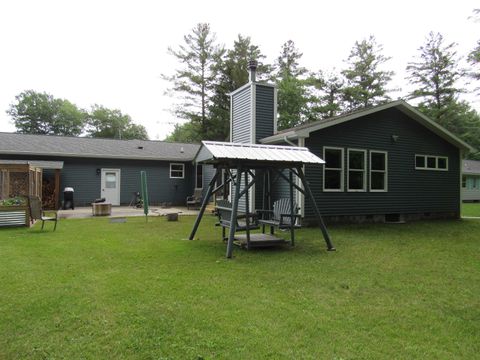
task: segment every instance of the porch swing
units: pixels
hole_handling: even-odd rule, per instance
[[[231,258],[233,253],[233,245],[236,243],[247,248],[280,244],[286,241],[275,236],[274,228],[290,231],[290,242],[293,246],[295,242],[295,229],[299,227],[299,217],[294,202],[293,189],[299,191],[311,200],[320,229],[329,251],[335,250],[302,169],[305,164],[323,164],[324,161],[304,148],[300,147],[245,144],[203,141],[200,149],[195,159],[195,163],[210,164],[215,167],[215,174],[210,181],[208,189],[190,235],[188,239],[193,240],[210,198],[219,191],[224,189],[232,183],[234,190],[232,197],[232,203],[226,202],[216,205],[219,212],[219,224],[222,228],[222,236],[227,242],[226,258]],[[279,199],[272,203],[270,183],[272,172],[289,183],[289,197]],[[263,174],[262,210],[250,213],[250,190],[257,183]],[[230,176],[219,186],[215,185],[224,170]],[[262,234],[251,234],[252,230],[258,229],[262,225]],[[300,180],[303,187],[296,184],[293,179],[294,174]],[[266,226],[270,227],[270,234],[265,234]],[[237,235],[237,231],[244,231],[245,235]],[[228,228],[228,237],[225,235]],[[287,171],[288,176],[283,173]]]

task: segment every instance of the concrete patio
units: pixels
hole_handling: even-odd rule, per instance
[[[185,207],[172,207],[166,208],[155,206],[149,207],[149,217],[154,216],[166,216],[167,214],[176,213],[181,216],[188,215],[197,215],[199,210],[188,209]],[[125,206],[114,206],[112,208],[111,215],[105,216],[95,216],[98,217],[121,217],[144,216],[144,212],[143,208],[136,208]],[[59,210],[58,212],[59,218],[86,218],[93,217],[91,207],[78,207],[73,210]]]

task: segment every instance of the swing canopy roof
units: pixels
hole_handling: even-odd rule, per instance
[[[251,167],[266,166],[283,167],[296,166],[306,164],[324,164],[324,161],[304,147],[270,145],[250,144],[224,142],[202,141],[202,145],[195,158],[195,163],[200,163],[235,167],[240,165]]]

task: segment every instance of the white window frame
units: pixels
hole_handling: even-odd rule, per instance
[[[372,192],[388,192],[388,153],[387,151],[375,150],[370,150],[369,159],[369,191]],[[372,154],[374,154],[375,153],[384,154],[385,156],[385,169],[384,171],[378,170],[373,170],[372,167]],[[372,183],[371,178],[372,172],[379,173],[384,173],[384,189],[372,189]]]
[[[195,167],[195,189],[203,189],[203,182],[204,172],[203,165],[197,163]],[[200,166],[202,173],[202,185],[201,187],[197,187],[198,181],[198,169]]]
[[[363,149],[352,148],[348,148],[347,151],[347,191],[350,192],[366,192],[366,181],[367,175],[366,177],[367,169],[367,150]],[[354,169],[350,170],[350,159],[349,155],[351,151],[359,152],[363,152],[364,159],[363,180],[363,189],[350,189],[349,179],[349,175],[350,171],[361,171],[363,170]]]
[[[323,159],[326,161],[325,150],[340,150],[341,154],[341,168],[327,168],[326,166],[326,162],[323,167],[323,191],[326,192],[343,192],[344,190],[344,173],[345,169],[344,162],[344,148],[338,147],[324,146],[323,149]],[[329,189],[325,188],[325,171],[327,170],[340,170],[340,189]]]
[[[183,163],[170,163],[170,172],[169,174],[171,179],[184,179],[185,173],[185,164]],[[182,171],[182,176],[172,176],[172,171],[172,166],[176,166],[178,165],[182,167],[181,173]],[[179,170],[173,170],[174,171],[181,171]]]
[[[448,156],[427,155],[423,154],[415,154],[414,160],[415,170],[422,170],[443,171],[448,171],[449,169],[449,165]],[[418,157],[423,157],[424,159],[425,166],[423,167],[418,167],[416,163],[417,156]],[[435,158],[435,168],[431,167],[428,167],[428,163],[427,160],[430,156],[430,158]],[[445,169],[441,168],[438,167],[439,159],[445,159],[446,161],[446,167]]]

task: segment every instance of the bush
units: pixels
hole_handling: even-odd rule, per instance
[[[25,206],[27,205],[27,201],[26,198],[22,197],[15,197],[13,198],[9,198],[2,200],[0,200],[0,206],[7,206],[5,207],[14,206]]]

